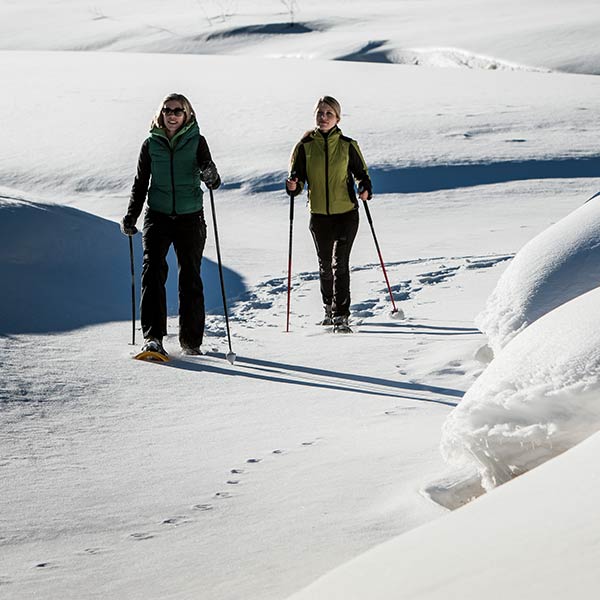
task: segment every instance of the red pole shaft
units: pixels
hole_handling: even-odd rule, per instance
[[[292,249],[293,229],[294,207],[294,198],[292,194],[290,194],[290,214],[289,239],[288,262],[287,292],[287,301],[286,324],[286,332],[289,332],[290,315],[291,297],[291,284],[292,262]]]
[[[377,238],[375,232],[373,223],[367,203],[367,201],[363,200],[363,203],[367,217],[371,230],[380,262],[384,276],[387,286],[393,308],[393,313],[397,312],[397,311],[388,277],[382,256]]]

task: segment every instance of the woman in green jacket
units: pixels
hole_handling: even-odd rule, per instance
[[[127,212],[121,223],[122,233],[131,236],[138,232],[135,225],[147,199],[143,228],[143,259],[140,313],[144,342],[142,349],[166,354],[161,341],[167,332],[167,311],[165,286],[168,270],[166,258],[170,245],[174,245],[179,271],[179,340],[184,354],[199,354],[203,336],[205,319],[203,288],[200,272],[201,261],[206,238],[206,226],[203,213],[203,192],[200,185],[201,179],[211,190],[220,186],[220,178],[205,139],[200,133],[194,110],[186,96],[176,93],[167,95],[160,104],[151,124],[150,135],[142,145]]]
[[[320,286],[325,312],[324,325],[333,325],[336,332],[351,332],[348,322],[350,312],[350,276],[349,261],[351,249],[358,229],[359,217],[355,184],[358,185],[358,196],[362,201],[372,198],[372,188],[366,164],[356,141],[343,135],[338,126],[341,116],[341,108],[339,102],[331,96],[324,96],[317,101],[315,108],[316,129],[306,133],[293,150],[290,165],[290,173],[285,187],[291,196],[299,194],[307,183],[310,212],[310,229],[315,245],[319,262]]]

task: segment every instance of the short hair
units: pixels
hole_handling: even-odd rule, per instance
[[[338,120],[340,120],[342,111],[340,103],[332,96],[325,95],[325,96],[320,97],[315,105],[314,112],[316,113],[320,104],[323,103],[328,104],[334,111]]]
[[[176,101],[180,102],[185,112],[184,115],[184,121],[182,126],[186,124],[189,120],[195,119],[195,112],[190,102],[183,94],[175,93],[171,93],[165,96],[159,105],[151,123],[151,128],[158,127],[156,128],[165,129],[164,117],[162,110],[165,104],[169,101]]]

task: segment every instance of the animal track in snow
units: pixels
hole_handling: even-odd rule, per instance
[[[405,407],[397,406],[393,408],[385,411],[384,414],[388,416],[396,416],[400,414],[400,413],[407,412],[415,410],[418,408],[413,406],[409,407]]]
[[[185,524],[190,522],[190,519],[186,516],[174,516],[163,520],[161,524],[166,525],[170,525],[177,526]]]
[[[90,556],[94,556],[108,551],[104,549],[99,547],[91,547],[84,549],[81,553],[81,554]]]
[[[149,533],[143,532],[137,532],[136,533],[132,533],[129,537],[134,540],[137,541],[144,541],[149,540],[154,538],[154,535]]]
[[[233,497],[233,496],[231,493],[227,492],[218,492],[214,494],[215,498],[223,499],[227,499]]]

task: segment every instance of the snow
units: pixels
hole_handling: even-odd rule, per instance
[[[542,316],[564,303],[598,286],[600,282],[600,203],[597,198],[593,198],[529,241],[517,254],[502,276],[488,300],[484,311],[476,317],[475,321],[480,330],[486,334],[493,351],[497,352],[522,330]]]
[[[479,470],[485,489],[491,489],[531,469],[570,448],[600,429],[600,408],[598,404],[600,393],[600,322],[598,311],[600,292],[597,288],[550,311],[518,335],[504,347],[464,396],[458,408],[451,413],[443,427],[442,452],[447,460],[458,465],[472,464]]]
[[[469,0],[413,2],[295,2],[294,28],[283,2],[179,2],[176,10],[162,2],[4,2],[0,8],[0,77],[8,93],[0,119],[0,365],[0,588],[9,598],[208,598],[212,599],[365,598],[519,597],[526,585],[528,599],[592,596],[598,585],[597,478],[589,467],[597,453],[598,354],[594,280],[596,202],[583,203],[600,188],[597,134],[600,122],[597,2],[561,3]],[[229,365],[210,211],[203,273],[209,309],[204,357],[179,355],[173,276],[168,280],[171,316],[166,346],[175,359],[164,366],[131,361],[131,286],[128,241],[119,232],[140,145],[157,104],[171,90],[190,96],[224,181],[215,198],[236,362]],[[375,194],[370,207],[396,303],[407,317],[390,319],[391,302],[364,213],[351,261],[355,335],[339,338],[314,325],[321,315],[317,268],[303,196],[295,202],[291,333],[284,333],[289,201],[281,186],[292,146],[312,122],[312,105],[325,92],[342,101],[342,131],[358,140],[373,175]],[[521,321],[510,318],[495,291],[508,284]],[[479,331],[474,318],[485,310],[491,325]],[[138,275],[141,250],[138,235],[133,246]],[[474,464],[469,447],[481,450]],[[482,349],[494,345],[493,361]]]
[[[388,541],[351,561],[289,598],[293,600],[342,600],[404,598],[432,599],[461,597],[468,600],[518,598],[590,598],[595,596],[598,583],[597,565],[600,558],[596,527],[590,517],[597,510],[600,488],[597,473],[589,468],[597,456],[600,438],[597,434],[577,447],[461,509],[429,524]]]

